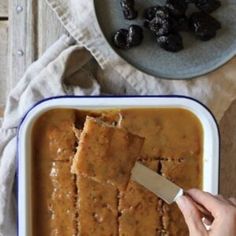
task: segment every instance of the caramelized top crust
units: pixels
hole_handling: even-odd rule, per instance
[[[131,173],[131,171],[141,151],[145,139],[127,132],[126,130],[108,125],[92,117],[87,117],[85,122],[83,131],[80,137],[78,149],[73,162],[72,168],[72,172],[79,175],[90,177],[99,182],[110,183],[120,189],[125,189],[128,183]]]

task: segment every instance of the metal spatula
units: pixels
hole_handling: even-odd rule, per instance
[[[138,162],[136,162],[134,167],[132,171],[131,179],[136,182],[142,185],[149,190],[155,194],[167,203],[170,204],[176,201],[178,197],[182,196],[183,194],[187,195],[189,195],[185,193],[183,189],[178,186],[164,177],[155,172],[143,165]],[[211,223],[214,219],[210,212],[198,203],[194,202],[194,203],[198,210],[202,213],[203,217],[207,218]]]

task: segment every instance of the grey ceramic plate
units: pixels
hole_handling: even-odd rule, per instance
[[[145,32],[145,38],[142,46],[125,51],[114,48],[114,49],[121,57],[141,71],[159,77],[174,79],[184,79],[196,77],[209,72],[224,64],[236,54],[236,0],[222,0],[222,7],[215,11],[212,15],[218,19],[222,24],[222,29],[218,32],[217,37],[207,42],[202,42],[194,38],[194,36],[188,33],[182,33],[184,40],[185,49],[183,51],[176,53],[167,52],[157,46],[153,37],[149,32]],[[136,0],[136,5],[139,12],[139,18],[132,21],[128,21],[124,19],[120,6],[120,0],[93,0],[98,22],[103,33],[109,44],[112,46],[112,36],[118,29],[128,27],[129,25],[134,23],[142,25],[142,9],[157,4],[163,4],[164,0]]]

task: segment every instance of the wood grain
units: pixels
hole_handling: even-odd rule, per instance
[[[5,17],[3,18],[8,17],[8,0],[0,0],[0,17]]]
[[[220,193],[225,196],[229,197],[232,196],[236,197],[236,143],[236,99],[227,111],[224,116],[220,123],[221,139],[221,150],[220,171]]]
[[[0,106],[4,104],[5,102],[7,92],[8,88],[7,84],[8,78],[8,21],[0,21]]]
[[[10,77],[11,79],[10,84],[12,88],[23,75],[29,65],[33,62],[53,43],[65,32],[62,26],[51,9],[47,5],[45,1],[31,0],[11,0],[10,3],[10,10],[9,14],[10,24],[11,25],[10,30]],[[21,6],[24,10],[21,12],[16,14],[16,10],[15,10],[17,6]]]
[[[37,30],[37,10],[35,9],[37,6],[37,1],[29,0],[13,0],[8,4],[10,4],[9,9],[9,21],[11,26],[9,30],[10,42],[10,49],[9,53],[10,59],[10,79],[9,84],[11,88],[16,84],[23,75],[26,69],[27,65],[31,64],[35,59],[35,51],[37,47],[37,44],[35,44],[35,38],[37,38],[37,33],[34,32]],[[17,13],[16,10],[17,6],[22,8],[23,10]]]

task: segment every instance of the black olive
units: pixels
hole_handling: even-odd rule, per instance
[[[136,18],[138,13],[137,12],[137,11],[132,8],[129,8],[125,7],[124,9],[123,7],[123,12],[125,19],[130,20],[132,20]]]
[[[175,17],[182,17],[184,16],[187,9],[188,4],[185,1],[181,0],[167,0],[166,5],[166,6],[169,10],[171,14]]]
[[[181,35],[177,33],[173,33],[175,34],[164,35],[157,38],[157,42],[159,46],[167,51],[173,52],[177,52],[183,49],[183,41]]]
[[[141,44],[143,40],[143,31],[141,27],[137,25],[131,25],[128,30],[124,29],[120,29],[120,30],[116,32],[113,38],[113,42],[116,47],[122,49],[128,49],[132,47],[137,46]]]
[[[163,19],[169,18],[171,16],[170,13],[169,9],[165,6],[158,8],[156,12],[156,17],[159,17]]]
[[[124,7],[122,6],[134,7],[135,3],[135,1],[133,0],[121,0],[121,6]]]
[[[141,27],[137,25],[131,25],[129,28],[128,38],[127,40],[129,45],[132,46],[137,46],[141,44],[143,39],[143,31]]]
[[[156,15],[157,10],[162,8],[161,6],[157,5],[155,6],[154,6],[147,8],[144,12],[144,18],[149,21],[151,21]]]
[[[126,49],[130,47],[129,46],[127,42],[128,32],[129,34],[128,30],[124,29],[120,29],[120,30],[116,32],[113,38],[114,45],[118,48],[122,49]]]
[[[143,26],[148,29],[149,29],[149,25],[150,21],[148,20],[144,20]]]
[[[134,0],[121,0],[120,3],[122,8],[123,14],[125,18],[125,19],[130,20],[134,19],[136,18],[138,14],[134,7],[135,3]]]
[[[176,31],[188,31],[189,29],[189,27],[188,18],[185,16],[182,17],[177,20],[177,26]]]
[[[171,17],[171,16],[168,9],[164,7],[161,8],[156,11],[156,16],[147,24],[146,24],[149,29],[158,36],[160,36],[168,34],[172,32],[176,31],[177,27],[177,23],[175,18]]]
[[[208,12],[206,13],[210,13],[214,11],[220,7],[221,6],[221,2],[217,0],[195,0],[195,3],[196,7],[203,11]]]
[[[149,22],[149,29],[158,36],[159,36],[170,33],[172,30],[172,25],[169,19],[163,19],[159,17],[155,17],[152,21]]]
[[[190,28],[194,33],[196,37],[203,41],[207,41],[215,37],[217,32],[221,27],[221,24],[216,19],[209,15],[203,12],[196,12],[192,14],[189,19],[189,24]]]
[[[197,1],[195,0],[185,0],[185,3],[190,4],[191,3],[195,3]]]

